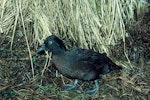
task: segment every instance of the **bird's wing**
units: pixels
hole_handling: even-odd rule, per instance
[[[78,63],[76,64],[81,65],[83,66],[78,66],[83,68],[84,71],[84,69],[89,70],[93,69],[94,70],[101,70],[104,66],[104,65],[110,61],[111,61],[105,54],[101,54],[92,50],[82,49],[73,49],[71,52],[71,54],[75,55],[71,57],[74,57],[74,63]]]

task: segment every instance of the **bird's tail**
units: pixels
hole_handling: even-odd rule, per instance
[[[119,66],[114,63],[113,63],[111,67],[111,70],[122,70],[122,67]]]

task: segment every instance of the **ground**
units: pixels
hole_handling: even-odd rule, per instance
[[[133,85],[132,82],[130,86],[126,88],[129,90],[124,89],[126,87],[121,85],[123,82],[123,78],[115,78],[120,76],[117,74],[112,73],[110,75],[106,75],[102,80],[102,85],[99,94],[93,97],[81,93],[84,88],[90,84],[86,83],[79,83],[83,85],[81,85],[78,91],[72,91],[68,92],[64,90],[62,82],[62,78],[66,82],[71,82],[73,81],[61,76],[59,73],[56,78],[56,70],[52,67],[50,62],[50,67],[45,70],[43,75],[41,75],[41,71],[43,70],[46,59],[45,55],[36,55],[36,48],[34,46],[30,46],[31,50],[32,58],[34,66],[35,76],[34,81],[32,77],[32,72],[30,62],[29,53],[27,47],[26,42],[24,38],[20,39],[20,35],[16,35],[13,45],[12,52],[10,49],[10,37],[2,34],[0,38],[1,39],[0,44],[0,98],[6,100],[10,98],[15,100],[16,99],[46,99],[69,100],[73,99],[77,100],[81,99],[85,100],[90,99],[97,99],[99,98],[104,99],[109,99],[114,98],[117,100],[121,99],[126,100],[136,99],[136,100],[140,99],[145,100],[150,98],[149,94],[150,78],[149,80],[150,72],[150,35],[150,12],[145,14],[144,19],[140,22],[133,22],[135,26],[131,26],[130,28],[126,28],[127,32],[129,33],[126,39],[126,48],[128,52],[129,58],[132,63],[137,66],[129,72],[128,78],[133,78],[135,72],[139,79],[133,79],[136,80]],[[123,44],[120,40],[120,44],[116,45],[112,50],[115,58],[119,60],[124,59],[123,52]],[[143,86],[143,90],[136,88],[135,89],[129,87],[139,86]],[[133,92],[132,96],[131,94],[121,95],[124,93],[129,93],[129,91]],[[112,87],[112,83],[113,85],[115,87]],[[117,51],[115,48],[118,48]],[[111,75],[113,75],[112,79]],[[111,83],[111,85],[108,84]]]

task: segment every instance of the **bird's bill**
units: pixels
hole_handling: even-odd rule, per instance
[[[37,48],[37,53],[40,54],[40,53],[45,51],[46,48],[44,43],[38,50]]]

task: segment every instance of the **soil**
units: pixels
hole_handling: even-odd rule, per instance
[[[43,70],[45,62],[45,55],[41,56],[37,55],[36,52],[37,47],[36,49],[33,45],[30,45],[32,58],[34,66],[35,75],[35,80],[33,80],[32,70],[30,62],[29,54],[26,43],[25,39],[21,37],[16,35],[14,41],[12,50],[10,50],[10,46],[11,38],[2,34],[0,38],[3,41],[0,41],[0,98],[6,98],[4,99],[13,98],[23,98],[27,95],[30,99],[34,98],[35,95],[37,98],[45,99],[49,97],[50,98],[56,99],[56,96],[60,94],[56,94],[51,91],[53,90],[57,91],[61,91],[63,90],[62,85],[62,78],[56,78],[55,75],[55,69],[52,68],[54,67],[46,68],[46,69],[43,76],[41,76],[41,71]],[[143,62],[145,66],[149,66],[150,64],[150,15],[150,11],[145,14],[145,15],[142,21],[140,22],[133,22],[135,26],[131,26],[131,27],[126,29],[129,34],[128,35],[126,39],[126,48],[128,52],[129,58],[131,62],[136,64],[137,66],[141,65],[141,62]],[[122,44],[124,43],[120,43],[120,45],[116,45],[115,49],[116,48],[121,48],[116,51],[116,49],[112,50],[117,60],[118,59],[126,59],[121,55],[123,55],[123,51],[121,51],[123,47]],[[144,67],[145,73],[144,72],[145,77],[144,81],[150,85],[149,78],[150,68],[148,67]],[[48,87],[41,87],[49,84],[53,84]],[[144,94],[144,98],[148,98],[148,96]],[[43,91],[42,95],[38,91]],[[69,82],[71,80],[65,79]],[[42,83],[41,80],[45,80]]]

